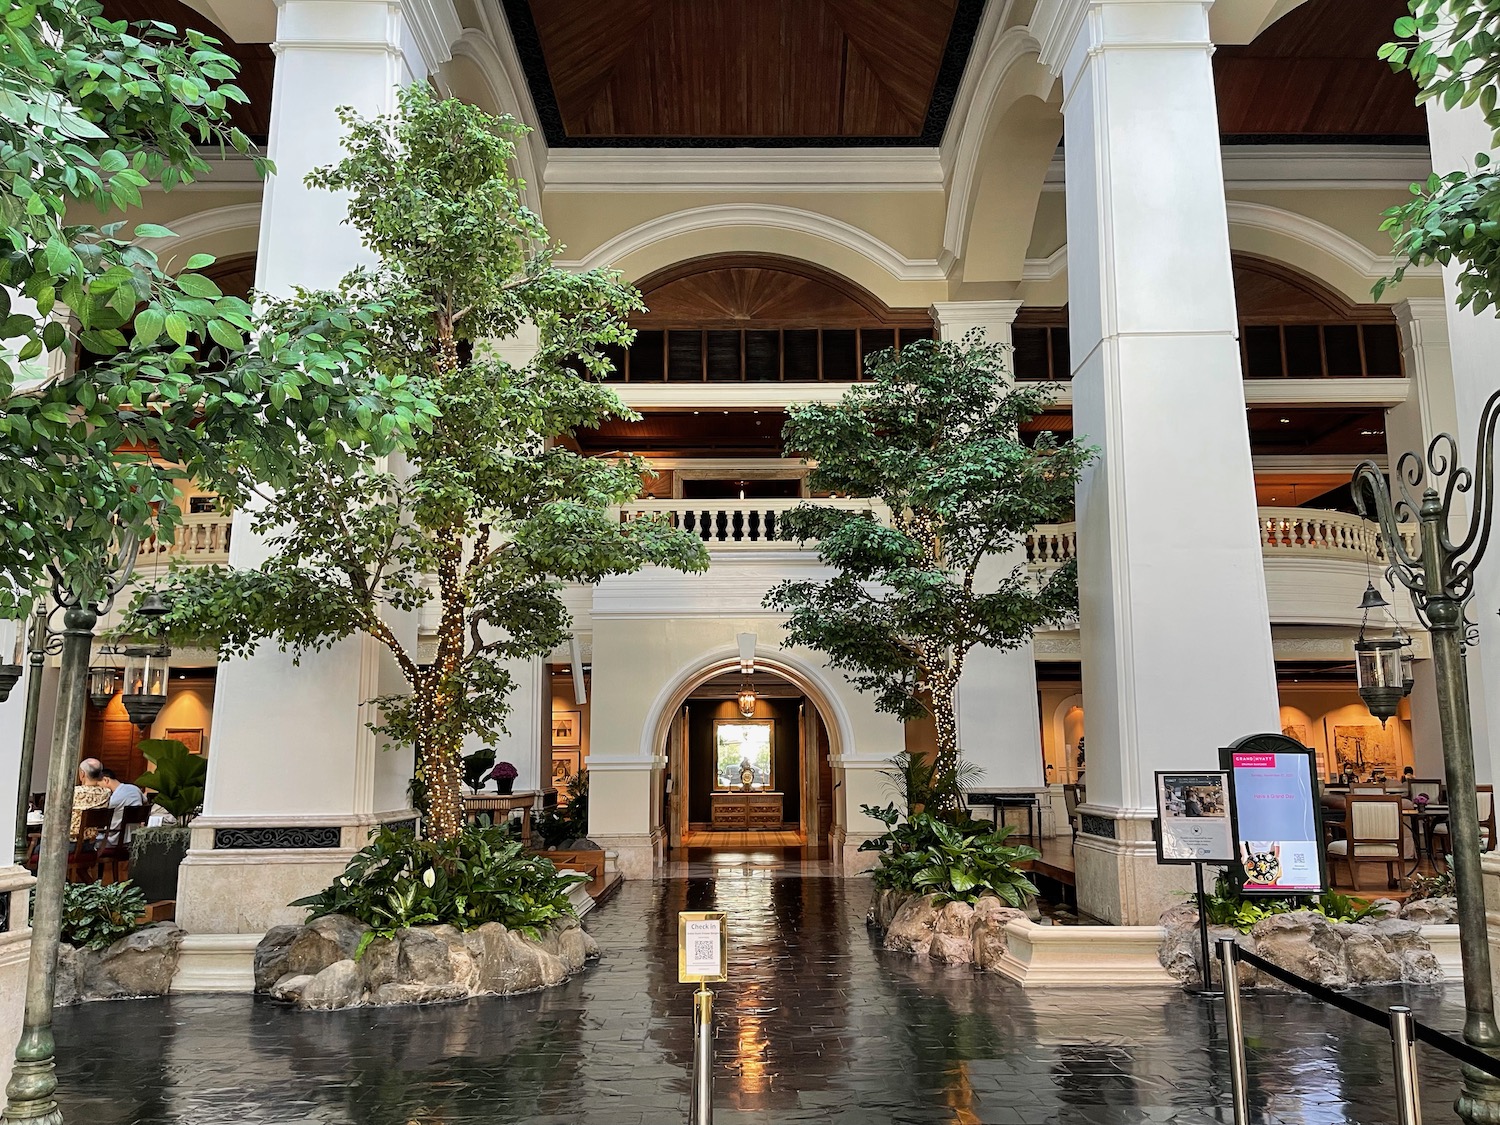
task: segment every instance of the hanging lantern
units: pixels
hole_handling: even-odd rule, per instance
[[[749,718],[756,712],[757,696],[753,686],[747,683],[741,687],[737,697],[739,710],[742,716]]]
[[[0,619],[0,702],[7,701],[11,691],[22,675],[22,660],[25,650],[25,629],[23,620],[18,618]]]
[[[1379,718],[1383,728],[1388,719],[1396,714],[1400,703],[1409,689],[1405,685],[1402,655],[1403,649],[1401,641],[1393,638],[1367,640],[1362,633],[1355,647],[1358,692],[1373,716]]]
[[[120,688],[120,670],[112,665],[94,665],[89,668],[88,677],[88,692],[91,704],[98,709],[106,708]]]
[[[1412,639],[1404,633],[1399,633],[1398,638],[1401,644],[1400,655],[1400,661],[1402,676],[1403,696],[1410,696],[1414,686],[1414,656]]]
[[[170,649],[164,646],[150,648],[142,647],[127,648],[123,685],[122,702],[131,721],[144,730],[152,724],[165,704],[167,695]]]

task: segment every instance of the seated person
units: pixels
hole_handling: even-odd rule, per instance
[[[121,843],[119,828],[122,821],[124,807],[145,805],[144,793],[134,784],[120,782],[116,776],[96,759],[86,759],[81,768],[88,784],[98,787],[107,794],[106,802],[108,807],[116,810],[112,823],[112,829],[104,843],[109,847]]]
[[[71,819],[69,829],[69,841],[77,841],[81,816],[85,810],[104,806],[109,803],[110,793],[96,784],[86,768],[91,763],[97,764],[97,760],[91,758],[80,764],[77,775],[77,783],[73,791]],[[90,829],[87,839],[92,840],[97,834],[96,830]]]

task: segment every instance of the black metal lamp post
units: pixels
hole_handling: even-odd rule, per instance
[[[0,1121],[9,1125],[62,1125],[62,1115],[53,1096],[56,1086],[52,1021],[74,782],[80,756],[84,718],[88,702],[88,670],[95,627],[131,576],[139,542],[132,534],[117,540],[101,590],[73,591],[53,569],[52,600],[63,613],[60,678],[40,854],[33,897],[32,932],[23,1027]]]
[[[1430,443],[1425,454],[1406,452],[1398,461],[1394,476],[1402,495],[1394,501],[1384,475],[1371,460],[1360,464],[1352,478],[1353,499],[1360,516],[1377,518],[1386,555],[1388,577],[1408,588],[1416,614],[1430,631],[1448,792],[1452,863],[1457,893],[1466,1013],[1463,1037],[1473,1046],[1492,1051],[1500,1047],[1500,1031],[1495,1020],[1484,898],[1469,694],[1463,658],[1466,639],[1465,608],[1473,593],[1474,571],[1484,557],[1491,533],[1494,496],[1494,437],[1500,414],[1499,392],[1484,405],[1477,437],[1478,474],[1459,466],[1457,443],[1450,434],[1441,434]],[[1455,1106],[1460,1117],[1471,1124],[1500,1122],[1500,1082],[1465,1066],[1464,1087]],[[1454,544],[1449,532],[1454,498],[1472,492],[1472,513],[1462,540]],[[1400,533],[1400,525],[1414,521],[1419,525],[1419,542],[1409,550]]]
[[[62,635],[51,632],[48,625],[48,613],[45,604],[39,603],[32,619],[28,647],[28,673],[26,703],[23,724],[17,804],[15,855],[17,864],[25,863],[28,841],[26,818],[31,790],[42,683],[42,672],[47,656],[61,651]]]

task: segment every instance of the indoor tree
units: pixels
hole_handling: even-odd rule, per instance
[[[1028,445],[1021,425],[1042,411],[1053,395],[1050,387],[1012,385],[1006,375],[1006,349],[974,332],[961,343],[920,341],[866,359],[866,382],[852,386],[837,403],[794,405],[783,433],[787,450],[811,462],[811,489],[872,500],[871,510],[853,511],[808,502],[788,513],[780,527],[783,537],[815,542],[820,559],[837,572],[831,579],[785,581],[771,590],[765,604],[788,615],[785,644],[819,650],[861,690],[873,693],[877,709],[910,721],[931,714],[936,728],[940,769],[960,768],[953,696],[969,652],[976,646],[1009,650],[1024,642],[1037,627],[1064,619],[1076,611],[1076,573],[1070,564],[1039,580],[1022,567],[991,566],[1001,574],[980,574],[983,563],[1019,548],[1034,525],[1066,518],[1072,509],[1075,481],[1093,450],[1073,440],[1058,442],[1044,430]]]
[[[1473,170],[1457,170],[1444,175],[1433,172],[1425,182],[1411,185],[1412,199],[1385,212],[1381,229],[1392,232],[1399,265],[1390,277],[1376,282],[1373,294],[1378,298],[1389,285],[1400,281],[1409,266],[1457,264],[1458,306],[1480,312],[1494,307],[1500,315],[1500,171],[1492,168],[1489,154],[1476,153]],[[1393,30],[1397,40],[1383,45],[1378,52],[1397,71],[1409,72],[1418,84],[1417,104],[1437,99],[1445,109],[1478,105],[1495,143],[1500,143],[1500,0],[1471,0],[1461,5],[1445,0],[1407,0],[1411,14],[1396,20]]]
[[[646,466],[636,458],[591,459],[570,448],[573,431],[631,415],[613,391],[587,376],[608,370],[604,345],[629,343],[626,319],[640,299],[610,271],[572,273],[556,268],[545,228],[522,203],[512,147],[523,127],[415,85],[402,93],[398,113],[366,120],[346,110],[346,157],[308,177],[312,184],[348,194],[350,220],[379,262],[344,279],[343,292],[357,306],[382,296],[386,311],[359,327],[374,366],[396,383],[425,386],[440,409],[392,464],[309,458],[286,488],[260,496],[251,521],[272,552],[258,570],[207,569],[176,572],[165,585],[171,608],[160,627],[169,635],[212,639],[224,657],[252,652],[264,638],[298,653],[362,632],[387,648],[410,685],[410,694],[379,698],[385,737],[416,748],[415,794],[431,836],[453,838],[462,826],[461,752],[466,736],[493,737],[502,729],[512,680],[506,663],[547,653],[566,639],[570,619],[559,594],[563,582],[591,582],[652,563],[691,571],[708,565],[702,541],[657,519],[622,521],[611,507],[637,497]],[[415,612],[435,601],[436,631],[428,653],[413,651],[390,624],[394,614]],[[488,342],[512,337],[528,323],[539,330],[540,346],[529,363],[510,363]]]

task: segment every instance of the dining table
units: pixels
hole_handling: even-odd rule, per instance
[[[1437,824],[1447,820],[1449,813],[1448,805],[1432,802],[1419,806],[1403,800],[1402,817],[1409,822],[1414,840],[1414,861],[1410,870],[1405,873],[1409,879],[1419,869],[1424,853],[1435,871],[1436,863],[1433,848],[1434,829]]]

